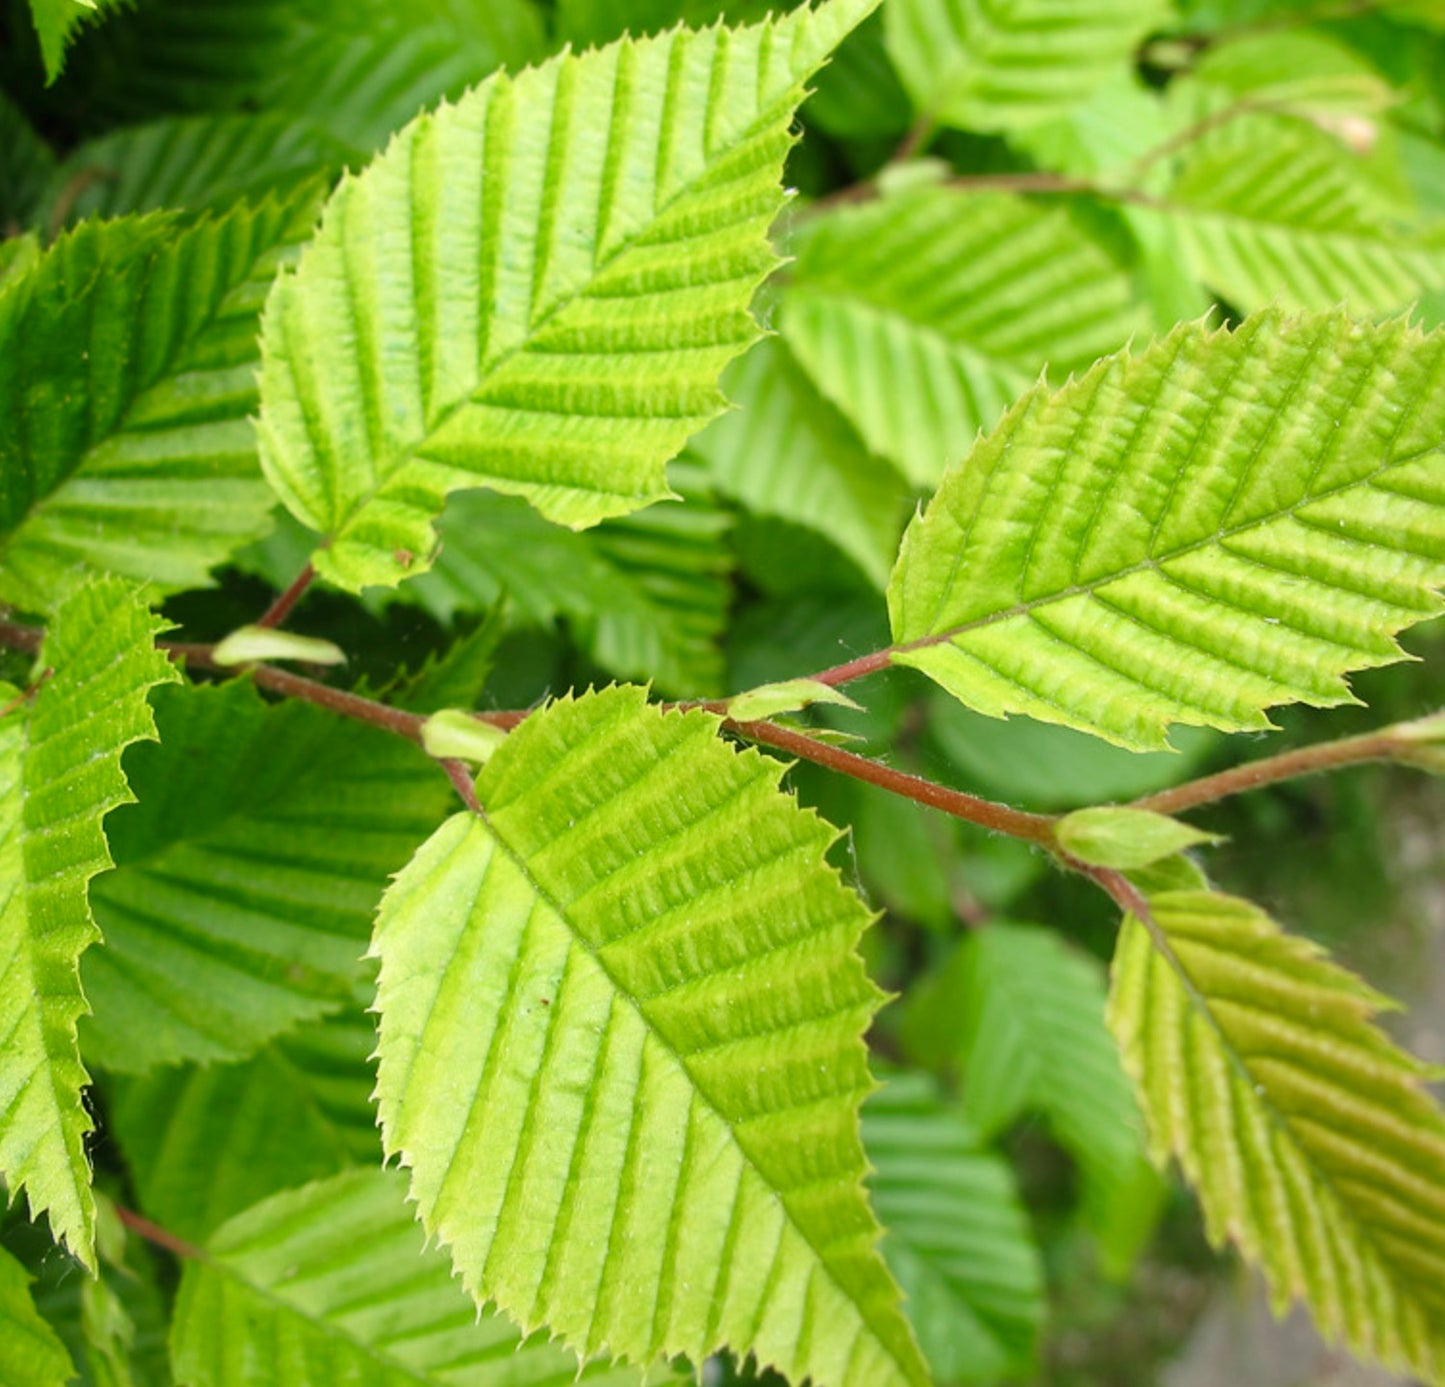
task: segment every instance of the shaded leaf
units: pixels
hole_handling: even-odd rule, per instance
[[[256,326],[259,301],[279,262],[311,229],[317,203],[313,194],[234,210],[222,218],[184,222],[164,215],[86,224],[55,243],[39,266],[0,297],[0,408],[24,425],[0,433],[0,466],[7,480],[0,498],[0,596],[27,610],[47,611],[87,569],[115,572],[164,592],[205,585],[209,569],[267,529],[270,498],[257,469],[250,415],[255,408]]]
[[[906,1296],[910,1318],[938,1384],[987,1382],[1028,1369],[1043,1313],[1044,1267],[1008,1161],[985,1148],[967,1121],[945,1108],[931,1082],[920,1074],[894,1074],[864,1105],[863,1139],[875,1172],[870,1181],[874,1204],[887,1230],[882,1249]]]
[[[298,702],[268,708],[245,681],[169,691],[155,703],[163,742],[126,760],[139,802],[113,822],[112,843],[118,869],[95,888],[95,909],[109,946],[87,959],[84,975],[94,1014],[85,1025],[86,1053],[108,1069],[132,1072],[185,1059],[241,1059],[286,1030],[345,1005],[353,995],[372,914],[386,880],[439,820],[452,796],[444,778],[417,749],[387,734]]]
[[[809,232],[782,301],[781,327],[788,344],[822,393],[852,422],[871,449],[896,463],[914,484],[931,487],[968,448],[979,428],[989,427],[1047,366],[1065,372],[1123,344],[1138,323],[1127,276],[1067,213],[1006,195],[926,185],[904,189],[868,206],[831,213]]]
[[[894,0],[885,11],[889,50],[920,113],[934,120],[967,129],[987,131],[1025,128],[1080,102],[1127,67],[1137,43],[1164,14],[1159,0]]]
[[[572,1354],[541,1339],[526,1341],[502,1315],[479,1313],[453,1281],[446,1257],[426,1244],[405,1201],[405,1180],[398,1173],[371,1170],[352,1172],[276,1195],[226,1223],[208,1239],[205,1260],[186,1265],[176,1307],[173,1350],[177,1379],[186,1387],[330,1387],[337,1382],[363,1382],[383,1387],[563,1387],[578,1380],[613,1387],[644,1387],[639,1372],[595,1366],[581,1369]]]
[[[9,1387],[61,1387],[75,1376],[70,1357],[63,1344],[37,1310],[29,1290],[31,1278],[25,1267],[6,1250],[0,1246],[0,1342],[3,1346],[3,1365]]]

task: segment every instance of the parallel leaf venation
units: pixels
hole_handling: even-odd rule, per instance
[[[455,817],[421,851],[388,893],[378,920],[381,1115],[386,1148],[413,1169],[412,1189],[426,1227],[446,1244],[473,1295],[494,1298],[526,1327],[543,1322],[587,1355],[601,1348],[643,1362],[663,1351],[699,1359],[723,1343],[821,1383],[917,1382],[923,1373],[876,1247],[877,1228],[862,1196],[857,1106],[870,1087],[861,1035],[879,999],[852,950],[868,916],[822,860],[834,831],[779,796],[777,763],[720,746],[715,717],[650,710],[642,690],[622,688],[555,704],[530,718],[490,760],[477,787],[486,815]],[[442,1090],[467,1100],[439,1104]]]
[[[1427,1093],[1427,1067],[1393,1045],[1372,1019],[1388,1001],[1330,961],[1315,944],[1287,935],[1252,903],[1200,890],[1175,890],[1152,896],[1149,921],[1128,917],[1116,953],[1109,1019],[1143,1100],[1157,1160],[1174,1154],[1199,1193],[1212,1239],[1233,1241],[1264,1270],[1279,1310],[1298,1298],[1308,1303],[1324,1331],[1360,1352],[1434,1379],[1445,1362],[1445,1280],[1445,1115]]]
[[[1337,313],[1293,318],[1267,311],[1228,331],[1187,324],[1138,355],[1116,355],[1058,391],[1036,389],[947,477],[926,513],[910,527],[889,593],[898,662],[921,667],[963,702],[997,716],[1017,711],[1090,731],[1135,748],[1161,746],[1170,721],[1235,730],[1269,727],[1264,708],[1293,700],[1325,706],[1351,699],[1344,673],[1402,658],[1392,634],[1442,610],[1438,591],[1445,574],[1445,334],[1419,332],[1402,321],[1367,327]]]
[[[481,486],[524,496],[550,519],[579,528],[640,508],[668,494],[663,465],[723,406],[717,376],[759,333],[747,310],[753,291],[777,262],[765,233],[784,200],[779,179],[802,83],[873,0],[835,0],[753,28],[686,31],[553,59],[514,78],[499,73],[455,104],[412,122],[362,175],[342,181],[296,273],[278,280],[264,315],[261,438],[266,473],[294,515],[332,541],[315,559],[323,574],[348,587],[394,583],[428,565],[435,543],[431,525],[448,491]]]

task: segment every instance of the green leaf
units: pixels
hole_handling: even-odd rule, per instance
[[[39,36],[48,82],[54,82],[64,66],[66,50],[74,38],[77,27],[102,15],[104,11],[118,7],[122,0],[30,0],[30,7],[36,31]]]
[[[525,497],[550,519],[580,528],[668,496],[664,465],[723,405],[715,382],[723,367],[758,335],[746,304],[776,262],[766,230],[784,201],[779,179],[802,84],[875,0],[830,0],[819,8],[744,30],[684,31],[548,61],[513,78],[499,73],[457,103],[411,123],[361,176],[343,181],[296,272],[279,278],[263,316],[261,448],[265,472],[295,516],[328,538],[314,558],[319,573],[345,588],[391,585],[430,566],[436,541],[432,526],[448,492],[480,485]]]
[[[600,1350],[638,1362],[682,1352],[696,1363],[724,1344],[818,1387],[874,1387],[927,1380],[875,1242],[878,1231],[864,1198],[856,1112],[870,1085],[862,1034],[880,1000],[855,952],[869,915],[824,860],[835,831],[777,791],[783,766],[752,751],[732,752],[717,739],[718,717],[648,708],[642,689],[623,687],[555,703],[528,718],[489,761],[476,787],[485,813],[456,815],[420,851],[387,892],[378,919],[379,1101],[385,1148],[412,1169],[412,1195],[428,1233],[447,1245],[471,1295],[494,1301],[527,1328],[542,1324],[585,1355]]]
[[[2,238],[12,237],[23,227],[31,225],[46,184],[55,166],[55,155],[33,127],[24,112],[0,88],[0,244],[6,244]]]
[[[718,489],[759,515],[776,517],[818,530],[857,564],[879,589],[886,585],[910,502],[910,490],[891,464],[869,453],[845,418],[820,395],[781,340],[771,337],[757,344],[723,376],[724,390],[739,407],[717,418],[695,441],[692,449],[706,460]]]
[[[74,1366],[62,1342],[36,1309],[29,1290],[31,1278],[25,1267],[6,1250],[0,1246],[0,1341],[4,1346],[4,1365],[8,1387],[62,1387],[74,1378]]]
[[[781,307],[781,329],[789,345],[822,393],[852,422],[872,451],[895,462],[915,485],[930,486],[1047,366],[1066,372],[1124,344],[1139,322],[1127,276],[1067,213],[1006,195],[924,185],[907,188],[867,206],[830,213],[810,234],[800,251]]]
[[[971,130],[994,131],[1024,128],[1064,111],[1128,68],[1136,44],[1163,15],[1160,0],[1003,0],[999,3],[953,3],[949,0],[894,0],[884,11],[889,51],[920,113],[935,121]]]
[[[660,691],[684,696],[711,695],[723,691],[723,665],[720,642],[732,596],[727,545],[731,518],[708,497],[696,467],[676,462],[668,471],[685,504],[663,503],[579,534],[545,520],[521,499],[477,491],[453,496],[440,523],[442,552],[433,569],[398,591],[447,622],[459,611],[484,610],[506,594],[509,612],[521,621],[546,626],[560,617],[567,621],[572,635],[596,662],[619,676],[652,681]]]
[[[209,1238],[203,1259],[188,1264],[182,1277],[173,1330],[173,1359],[178,1381],[189,1387],[331,1387],[340,1382],[363,1382],[380,1387],[541,1387],[581,1381],[603,1387],[639,1387],[657,1377],[595,1365],[580,1369],[576,1357],[541,1339],[526,1340],[501,1314],[479,1314],[453,1280],[445,1255],[427,1246],[405,1200],[405,1180],[398,1172],[355,1171],[274,1196],[230,1221]]]
[[[1104,1189],[1126,1173],[1142,1147],[1136,1105],[1104,1021],[1105,987],[1102,968],[1048,930],[1032,926],[993,924],[968,934],[942,969],[916,988],[907,1003],[904,1035],[911,1055],[932,1066],[945,1062],[962,1073],[963,1113],[987,1139],[1001,1132],[1027,1113],[1042,1115],[1053,1137],[1076,1158],[1088,1182]]]
[[[442,98],[455,98],[502,65],[515,69],[542,58],[546,47],[541,12],[528,0],[254,0],[150,0],[117,17],[76,50],[66,87],[88,122],[101,129],[144,124],[169,115],[237,113],[285,116],[323,134],[358,162],[380,147],[391,133]]]
[[[1059,845],[1081,861],[1103,867],[1128,870],[1140,868],[1199,844],[1221,842],[1220,837],[1165,815],[1125,806],[1098,806],[1075,811],[1059,821],[1056,828]]]
[[[1324,1333],[1364,1354],[1436,1382],[1445,1374],[1445,1118],[1426,1090],[1427,1067],[1395,1047],[1372,1020],[1386,1001],[1309,942],[1287,935],[1250,902],[1203,891],[1170,891],[1151,897],[1149,922],[1126,916],[1115,959],[1109,1021],[1141,1093],[1156,1160],[1174,1154],[1199,1194],[1211,1239],[1233,1241],[1264,1270],[1279,1313],[1295,1298],[1307,1301]]]
[[[302,635],[268,626],[246,625],[233,630],[214,646],[210,655],[213,662],[222,668],[266,661],[297,661],[325,665],[346,664],[346,654],[331,641]]]
[[[1178,750],[1143,753],[1131,752],[1074,730],[1020,716],[1002,722],[973,712],[937,690],[927,702],[928,737],[951,768],[968,777],[965,786],[1041,811],[1060,811],[1098,802],[1132,800],[1181,782],[1204,763],[1222,740],[1219,734],[1202,728],[1177,728],[1171,738]]]
[[[860,706],[840,690],[814,679],[804,677],[763,685],[732,696],[727,703],[727,717],[737,721],[770,718],[782,713],[794,712],[815,704],[828,704],[858,710]]]
[[[349,150],[310,122],[281,112],[223,113],[170,117],[112,131],[73,150],[50,177],[44,202],[50,219],[61,218],[70,225],[87,217],[114,217],[166,208],[212,209],[221,212],[240,200],[260,201],[268,194],[293,189],[312,176],[333,173],[344,165]]]
[[[835,136],[846,139],[903,137],[912,122],[911,102],[889,58],[885,44],[883,13],[876,10],[840,45],[829,64],[819,72],[814,92],[804,107],[807,123]]]
[[[0,502],[0,597],[25,609],[46,612],[86,570],[112,571],[165,592],[204,585],[209,569],[267,529],[270,499],[257,470],[250,414],[255,408],[255,327],[261,294],[290,247],[310,233],[317,200],[308,194],[189,223],[161,215],[85,225],[53,245],[41,265],[0,298],[0,408],[28,425],[0,433],[0,469],[8,480]]]
[[[422,745],[428,754],[437,758],[456,758],[478,765],[484,764],[508,736],[503,728],[481,721],[466,710],[442,709],[429,716],[422,728]]]
[[[1229,121],[1192,146],[1166,196],[1183,210],[1169,214],[1194,275],[1243,312],[1275,304],[1294,309],[1326,310],[1346,301],[1356,313],[1377,314],[1408,307],[1424,290],[1445,285],[1445,241],[1401,227],[1364,176],[1361,159],[1308,121],[1255,115]]]
[[[221,1224],[277,1190],[336,1173],[356,1163],[377,1164],[381,1149],[370,1096],[375,1074],[367,1061],[376,1033],[357,1008],[272,1042],[245,1063],[163,1067],[139,1078],[112,1078],[107,1084],[108,1114],[142,1209],[171,1232],[191,1241],[202,1241]]]
[[[81,585],[56,611],[40,659],[53,672],[28,702],[11,703],[15,690],[0,691],[0,706],[10,705],[0,721],[0,877],[6,884],[0,919],[0,1171],[12,1197],[25,1189],[33,1218],[46,1211],[55,1237],[93,1270],[95,1211],[84,1139],[93,1124],[81,1098],[88,1079],[76,1042],[76,1022],[87,1007],[78,976],[78,958],[99,936],[86,896],[90,880],[112,864],[101,822],[111,810],[132,798],[120,765],[122,749],[156,734],[146,695],[153,686],[178,678],[168,659],[154,649],[154,638],[166,625],[120,580],[102,579]]]
[[[1230,331],[1186,324],[1136,356],[1121,352],[1057,391],[1033,390],[949,475],[907,534],[888,595],[897,662],[921,669],[965,704],[996,717],[1019,711],[1139,749],[1162,748],[1170,721],[1233,730],[1269,728],[1264,708],[1289,701],[1326,706],[1352,701],[1343,673],[1401,659],[1392,633],[1443,610],[1436,588],[1445,580],[1445,333],[1422,334],[1401,321],[1367,327],[1336,314],[1292,318],[1266,311]]]
[[[1028,1370],[1043,1314],[1044,1270],[1009,1162],[985,1148],[969,1124],[943,1105],[931,1081],[919,1074],[893,1075],[864,1105],[864,1142],[875,1172],[870,1181],[875,1207],[887,1230],[882,1249],[907,1298],[909,1316],[938,1383],[990,1382]]]
[[[85,1026],[86,1053],[108,1069],[135,1072],[163,1062],[241,1059],[281,1032],[349,1003],[361,971],[360,957],[384,883],[441,818],[452,795],[444,778],[417,749],[382,732],[299,703],[267,708],[246,680],[170,691],[155,701],[162,744],[133,753],[126,763],[140,803],[114,818],[111,841],[118,868],[95,887],[94,904],[108,947],[88,957],[83,975],[94,1013]]]

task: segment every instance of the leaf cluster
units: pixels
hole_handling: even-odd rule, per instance
[[[772,7],[749,0],[4,0],[0,14],[0,1178],[0,1379],[7,1383],[520,1385],[782,1378],[819,1387],[946,1387],[1045,1378],[1075,1300],[1173,1255],[1160,1221],[1200,1221],[1350,1351],[1445,1384],[1445,1123],[1428,1068],[1379,1028],[1388,1000],[1312,942],[1334,928],[1296,897],[1290,930],[1236,890],[1251,876],[1238,851],[1323,790],[1218,805],[1242,790],[1369,761],[1440,773],[1445,481],[1445,24],[1408,0],[1321,14],[1283,0],[828,0]],[[1339,838],[1341,858],[1381,838],[1375,777]]]

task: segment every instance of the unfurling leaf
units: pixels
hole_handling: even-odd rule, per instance
[[[875,1241],[879,1231],[864,1198],[857,1109],[871,1086],[862,1036],[880,1000],[855,951],[869,914],[824,860],[835,831],[777,790],[783,767],[753,751],[733,752],[717,738],[718,717],[649,708],[643,689],[623,687],[555,703],[529,717],[490,758],[476,786],[483,813],[456,815],[422,848],[385,895],[377,922],[380,1114],[386,1150],[412,1170],[411,1191],[426,1230],[449,1248],[466,1287],[479,1302],[493,1299],[528,1330],[544,1324],[585,1357],[601,1350],[641,1363],[681,1352],[697,1363],[724,1344],[818,1387],[886,1387],[928,1380]]]
[[[449,491],[481,486],[524,496],[548,518],[580,529],[668,496],[664,465],[723,405],[716,378],[759,333],[747,310],[752,293],[777,262],[766,232],[784,201],[780,176],[803,83],[877,0],[830,0],[754,27],[668,34],[550,60],[513,77],[499,72],[456,103],[414,120],[363,174],[343,180],[296,272],[279,279],[264,311],[260,435],[265,472],[295,516],[330,540],[314,557],[318,572],[346,588],[395,583],[430,566],[435,544],[432,526]]]
[[[1058,390],[1037,387],[947,476],[924,514],[910,525],[888,594],[898,662],[922,669],[962,702],[996,717],[1019,711],[1140,749],[1162,747],[1170,721],[1234,730],[1268,728],[1267,706],[1296,701],[1323,707],[1352,700],[1344,673],[1401,659],[1393,633],[1443,610],[1438,590],[1445,576],[1445,332],[1421,333],[1401,321],[1367,326],[1337,314],[1290,317],[1266,311],[1231,331],[1187,324],[1137,355],[1121,352]]]
[[[814,704],[828,704],[857,710],[860,706],[840,690],[814,679],[805,677],[764,685],[733,696],[727,702],[727,716],[735,722],[770,718],[783,713],[795,712]]]
[[[473,713],[457,709],[442,709],[428,717],[422,729],[422,745],[428,754],[437,758],[454,758],[480,765],[484,764],[507,737],[505,729],[479,720]]]
[[[1059,844],[1073,856],[1091,865],[1127,870],[1141,868],[1192,846],[1220,841],[1219,837],[1165,815],[1125,806],[1100,806],[1072,812],[1058,822],[1056,832]]]
[[[346,662],[346,654],[333,642],[264,626],[248,625],[232,631],[213,647],[211,657],[214,663],[223,667],[277,660],[298,661],[324,665],[338,665]]]
[[[1267,1276],[1277,1310],[1303,1298],[1327,1337],[1435,1382],[1445,1376],[1445,1117],[1426,1091],[1427,1067],[1396,1047],[1372,1020],[1387,1001],[1331,961],[1313,943],[1284,934],[1266,914],[1247,901],[1200,890],[1176,890],[1151,896],[1148,920],[1127,917],[1117,946],[1109,1018],[1143,1102],[1156,1160],[1175,1155],[1199,1194],[1210,1235],[1218,1243],[1230,1238]]]
[[[90,879],[112,866],[102,822],[109,811],[133,799],[120,765],[123,749],[156,733],[146,696],[152,687],[178,678],[169,660],[154,648],[155,635],[166,627],[127,584],[111,577],[82,584],[57,609],[40,658],[52,672],[29,701],[13,700],[13,688],[0,693],[0,706],[9,705],[0,721],[0,878],[6,883],[0,923],[0,1171],[12,1197],[25,1189],[33,1217],[47,1211],[53,1232],[86,1265],[94,1269],[95,1208],[84,1138],[93,1125],[81,1096],[88,1079],[77,1045],[76,1022],[87,1009],[77,969],[81,954],[100,937],[88,901]]]

